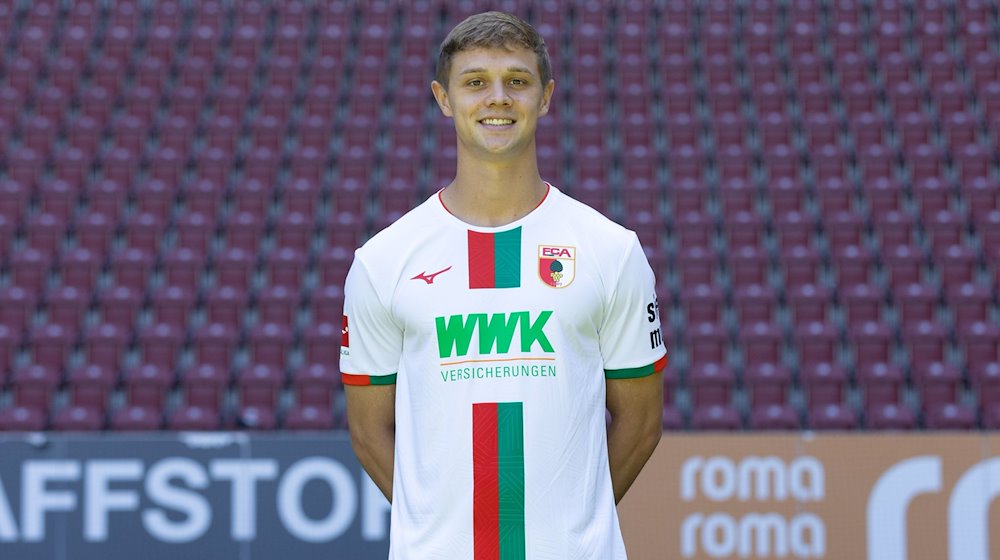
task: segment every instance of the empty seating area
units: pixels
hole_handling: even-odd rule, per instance
[[[357,245],[444,185],[454,173],[454,136],[429,94],[437,47],[448,29],[466,16],[489,8],[515,12],[534,23],[548,43],[557,85],[553,109],[539,126],[538,156],[544,178],[639,233],[655,271],[670,362],[665,379],[664,429],[997,429],[1000,418],[1000,12],[990,0],[550,1],[76,1],[17,0],[0,6],[0,395],[0,430],[329,429],[346,426],[338,363],[343,281]]]

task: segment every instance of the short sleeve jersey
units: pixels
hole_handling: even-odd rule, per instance
[[[550,186],[543,202],[524,218],[502,227],[474,227],[451,215],[436,194],[378,234],[357,251],[347,278],[340,365],[345,385],[396,384],[396,435],[390,538],[390,560],[457,559],[613,560],[626,558],[616,511],[607,455],[605,400],[605,379],[647,376],[663,368],[666,360],[660,327],[654,276],[635,234]]]

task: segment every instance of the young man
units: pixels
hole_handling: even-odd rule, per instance
[[[544,42],[531,26],[511,15],[493,12],[472,16],[455,27],[443,42],[432,90],[443,114],[453,119],[457,137],[457,173],[453,182],[359,248],[347,279],[341,360],[353,446],[364,468],[391,502],[390,558],[410,560],[468,559],[613,560],[626,558],[615,507],[653,451],[661,434],[663,348],[652,272],[635,235],[540,179],[535,148],[535,124],[549,110],[554,84]]]

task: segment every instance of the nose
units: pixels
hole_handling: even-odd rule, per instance
[[[488,102],[490,106],[501,105],[508,106],[512,103],[505,83],[497,82],[491,87]]]

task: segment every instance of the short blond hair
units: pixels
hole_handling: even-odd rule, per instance
[[[492,11],[478,14],[468,17],[453,28],[442,42],[436,68],[435,78],[443,87],[447,88],[453,58],[456,53],[465,50],[477,48],[505,48],[524,47],[536,54],[541,82],[544,87],[552,78],[551,64],[544,40],[534,27],[514,15],[502,12]]]

